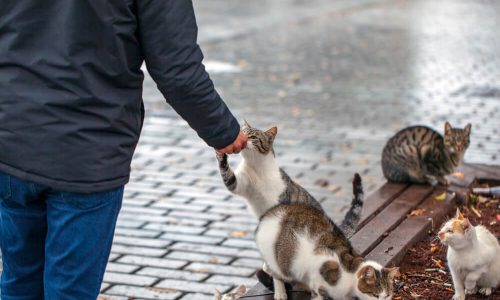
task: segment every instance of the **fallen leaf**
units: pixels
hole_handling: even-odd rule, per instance
[[[484,203],[488,201],[489,199],[486,197],[482,196],[478,196],[477,198],[477,202],[480,203]]]
[[[470,208],[473,213],[479,218],[482,218],[481,214],[473,207],[471,206]]]
[[[440,248],[435,244],[433,244],[435,243],[431,244],[431,250],[430,248],[431,253],[433,253],[438,252],[436,251]]]
[[[211,257],[208,259],[208,263],[217,264],[219,263],[219,261],[217,257]]]
[[[339,189],[340,191],[340,187],[334,184],[329,184],[326,188],[331,191],[334,192],[338,191]]]
[[[416,209],[410,212],[409,216],[421,216],[425,211],[426,213],[426,209],[424,208],[419,208],[421,209]]]
[[[316,179],[315,185],[322,187],[327,187],[329,184],[328,180],[324,179],[318,179],[317,181]]]
[[[456,172],[451,175],[459,179],[464,179],[465,176],[464,173],[460,172]]]
[[[437,267],[441,269],[445,269],[444,268],[442,264],[442,261],[441,260],[437,260],[433,258],[432,259],[436,266]]]
[[[446,192],[443,192],[443,193],[435,197],[435,200],[440,201],[442,201],[446,199]]]
[[[198,273],[208,273],[211,271],[207,268],[201,268],[199,269],[194,269],[191,271]]]
[[[359,165],[366,165],[370,162],[366,159],[359,159],[355,161],[357,162],[356,163]]]
[[[393,246],[388,247],[386,250],[383,251],[386,253],[390,252],[393,248]]]
[[[244,231],[233,231],[228,234],[232,237],[237,238],[244,237],[246,236],[246,232]]]

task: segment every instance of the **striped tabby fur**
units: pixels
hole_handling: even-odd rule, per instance
[[[447,185],[448,183],[444,176],[451,174],[462,161],[466,150],[470,143],[471,124],[466,125],[464,129],[458,128],[452,128],[450,124],[446,121],[444,136],[429,127],[421,126],[412,126],[404,129],[395,134],[387,143],[382,154],[382,168],[384,176],[390,181],[395,182],[408,182],[438,184]]]

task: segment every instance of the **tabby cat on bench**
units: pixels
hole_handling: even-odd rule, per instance
[[[391,182],[400,182],[429,183],[434,186],[438,184],[447,185],[448,182],[445,176],[451,174],[462,163],[464,155],[470,143],[471,124],[467,124],[464,129],[458,128],[454,128],[446,121],[444,129],[444,136],[429,127],[421,126],[413,126],[403,129],[398,132],[388,141],[383,150],[382,157],[382,168],[384,176]]]

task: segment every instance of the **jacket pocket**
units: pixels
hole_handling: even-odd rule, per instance
[[[11,196],[11,177],[8,175],[1,172],[0,173],[0,201],[9,200],[10,200]]]

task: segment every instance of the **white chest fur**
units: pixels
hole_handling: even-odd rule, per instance
[[[270,154],[257,156],[251,155],[244,155],[245,160],[239,165],[235,172],[238,182],[237,193],[245,198],[250,209],[258,218],[269,209],[277,204],[280,196],[286,188],[285,184],[281,176],[280,170],[271,152]]]

